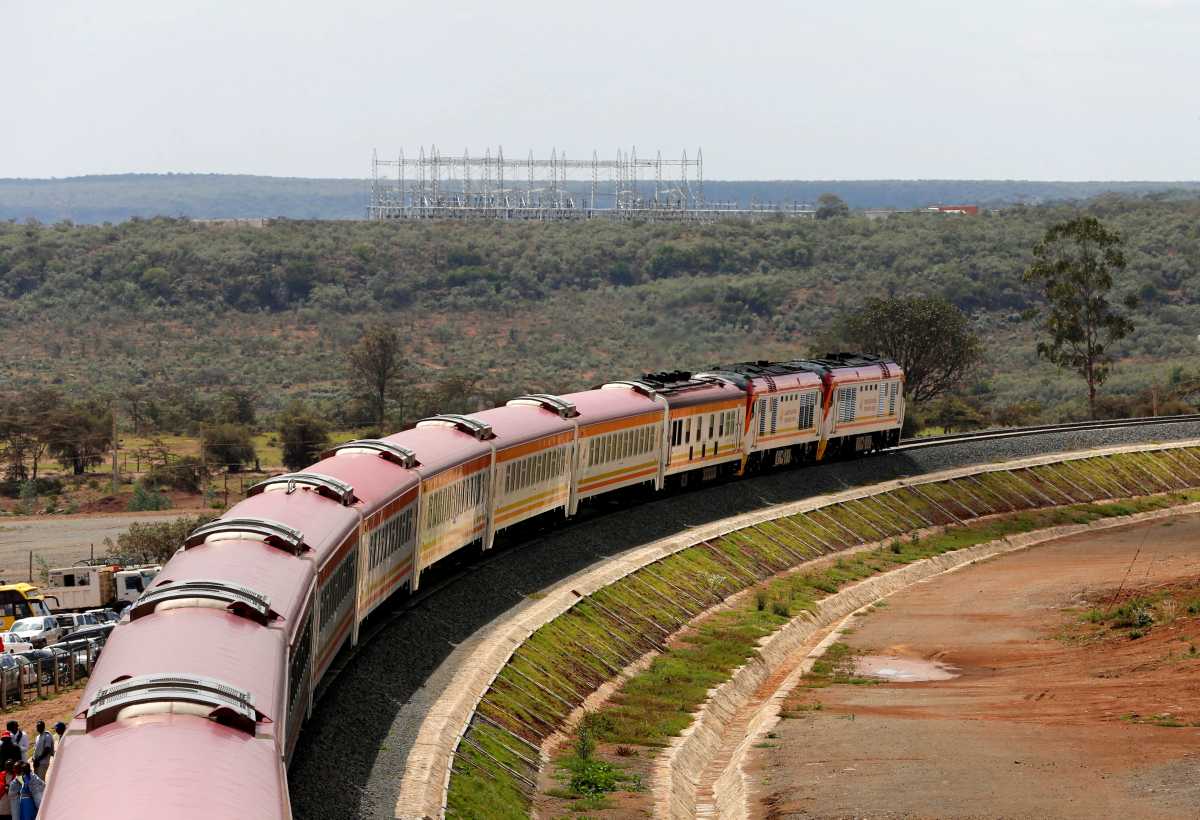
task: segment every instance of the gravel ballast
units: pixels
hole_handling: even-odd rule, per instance
[[[433,702],[449,680],[456,657],[455,648],[530,594],[611,555],[695,525],[768,506],[859,485],[968,465],[1105,446],[1200,437],[1200,423],[1188,423],[1042,434],[1021,438],[964,442],[782,472],[654,499],[625,509],[600,510],[553,531],[499,551],[459,572],[447,567],[440,585],[435,574],[423,580],[423,590],[437,590],[411,607],[399,602],[396,614],[381,613],[375,625],[378,630],[328,688],[301,737],[288,780],[297,819],[354,816],[391,819],[404,763],[426,704]],[[332,764],[348,788],[330,788],[327,771]],[[373,633],[369,622],[363,634]]]

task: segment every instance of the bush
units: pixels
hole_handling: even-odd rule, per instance
[[[208,478],[208,473],[204,461],[192,456],[183,456],[169,463],[155,466],[146,475],[144,482],[149,486],[160,488],[164,487],[183,492],[199,492]]]
[[[131,511],[151,511],[168,509],[172,506],[169,497],[143,482],[138,482],[134,487],[134,492],[127,508]]]
[[[182,544],[184,540],[195,528],[214,519],[211,514],[192,517],[183,517],[170,521],[132,524],[128,531],[119,535],[115,543],[109,538],[105,538],[106,559],[118,563],[165,562]]]
[[[34,498],[41,495],[60,495],[63,489],[63,482],[56,478],[39,477],[35,480],[24,481],[12,479],[0,481],[0,495],[9,498],[15,498],[22,497],[23,492],[31,492]]]

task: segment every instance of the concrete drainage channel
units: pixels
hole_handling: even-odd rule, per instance
[[[1167,494],[1200,485],[1200,440],[1161,445],[1136,445],[957,469],[796,502],[727,519],[640,547],[552,586],[526,606],[496,622],[425,717],[409,757],[396,808],[398,818],[470,814],[469,795],[483,795],[503,817],[530,813],[540,772],[549,762],[546,743],[570,729],[585,703],[591,707],[622,678],[643,667],[700,615],[726,605],[737,594],[775,576],[829,562],[825,556],[868,550],[916,530],[937,531],[977,520],[1111,499]],[[661,814],[695,816],[698,775],[714,736],[700,722],[684,733],[658,761],[653,786]],[[763,651],[778,638],[780,647],[804,640],[816,630],[826,606],[845,594],[846,606],[869,594],[866,580],[821,601],[815,615],[791,619],[741,670],[731,670],[728,685],[764,659]],[[873,578],[876,585],[975,559],[984,545],[977,544]],[[728,770],[717,776],[732,799],[741,790]],[[1183,500],[1164,496],[1153,503],[1164,507]]]

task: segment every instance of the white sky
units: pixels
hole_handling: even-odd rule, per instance
[[[641,156],[702,148],[709,179],[921,178],[1198,179],[1200,171],[1200,0],[792,0],[788,2],[675,2],[671,0],[511,0],[504,2],[332,0],[0,0],[0,178],[131,172],[212,172],[325,177],[366,176],[373,147],[388,155],[433,143],[447,154],[502,144],[509,155],[549,155],[552,146],[578,159],[636,146]]]

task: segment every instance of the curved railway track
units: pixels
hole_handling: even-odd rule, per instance
[[[350,816],[392,819],[400,774],[423,712],[443,689],[457,658],[453,650],[525,597],[593,563],[643,543],[695,525],[764,507],[857,485],[972,464],[1107,445],[1200,437],[1200,415],[1078,423],[989,431],[904,441],[897,447],[865,459],[787,470],[655,498],[634,506],[603,505],[552,530],[527,537],[519,544],[502,545],[481,558],[445,567],[427,577],[419,594],[378,612],[364,624],[364,637],[357,649],[337,660],[301,739],[288,776],[296,820]],[[331,765],[347,788],[330,788],[329,773]]]

